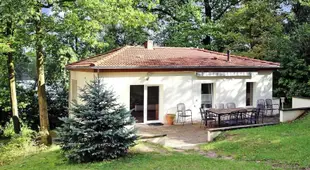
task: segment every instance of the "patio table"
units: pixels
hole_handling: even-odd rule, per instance
[[[220,128],[221,122],[221,116],[223,115],[230,114],[234,112],[240,111],[246,109],[248,111],[249,111],[255,108],[256,107],[240,107],[238,108],[223,109],[219,109],[211,108],[206,110],[206,114],[208,112],[210,112],[217,115],[218,117],[218,125]],[[207,126],[207,121],[206,124]]]

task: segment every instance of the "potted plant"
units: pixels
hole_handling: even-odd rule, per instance
[[[168,113],[167,115],[166,113],[166,121],[168,125],[173,125],[174,123],[175,114]]]

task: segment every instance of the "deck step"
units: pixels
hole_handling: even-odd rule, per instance
[[[167,136],[167,134],[163,134],[153,135],[145,135],[141,134],[139,135],[138,133],[138,138],[141,139],[149,139],[154,138],[163,137]]]

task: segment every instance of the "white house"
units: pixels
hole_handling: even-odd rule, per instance
[[[70,64],[66,67],[70,72],[70,90],[69,101],[75,100],[79,101],[77,93],[79,88],[83,87],[88,82],[98,76],[108,87],[112,87],[118,97],[119,102],[124,104],[128,109],[134,109],[133,114],[137,121],[142,123],[157,122],[164,122],[166,113],[175,113],[177,104],[184,103],[188,109],[192,109],[194,121],[200,119],[199,107],[213,107],[217,103],[223,103],[234,102],[238,107],[251,106],[256,106],[256,99],[261,99],[272,98],[272,87],[273,71],[280,67],[279,63],[260,60],[210,51],[202,49],[192,48],[164,47],[153,47],[152,41],[147,41],[144,46],[127,46],[113,50],[107,53],[99,55]]]

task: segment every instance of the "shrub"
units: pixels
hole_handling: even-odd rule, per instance
[[[84,162],[101,161],[107,159],[114,159],[126,155],[129,147],[133,146],[136,139],[135,129],[127,127],[134,124],[134,120],[130,113],[121,105],[117,103],[114,94],[111,90],[107,90],[105,86],[101,84],[99,79],[96,79],[79,91],[82,93],[79,97],[82,100],[80,104],[72,104],[74,105],[70,113],[69,118],[62,118],[63,123],[61,127],[57,129],[60,145],[69,161],[76,162]]]
[[[29,128],[29,127],[23,124],[21,130],[20,134],[15,134],[12,120],[8,122],[4,128],[2,128],[3,133],[3,137],[1,138],[0,136],[0,165],[11,162],[13,160],[17,157],[21,156],[25,156],[33,153],[36,152],[41,149],[41,148],[36,145],[34,141],[34,140],[37,135],[37,133]]]

